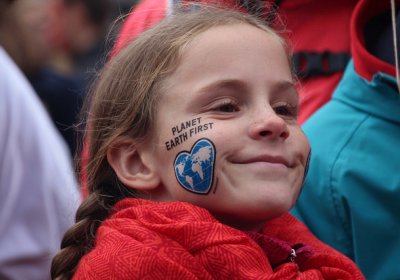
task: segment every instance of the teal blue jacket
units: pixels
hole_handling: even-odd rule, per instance
[[[297,205],[291,212],[303,221],[320,239],[353,259],[365,275],[368,280],[400,280],[400,97],[395,79],[395,68],[392,63],[385,62],[379,53],[373,54],[365,46],[367,30],[367,23],[377,16],[390,11],[390,1],[360,0],[353,13],[350,28],[352,58],[331,100],[311,117],[302,127],[311,142],[312,152],[309,172]],[[375,43],[388,42],[377,36]],[[396,0],[398,7],[400,0]]]
[[[370,82],[356,74],[352,60],[331,100],[304,124],[303,128],[311,143],[312,153],[309,172],[297,204],[292,213],[303,221],[318,238],[342,252],[354,260],[368,279],[400,279],[400,96],[397,91],[395,79],[388,74],[376,73]]]

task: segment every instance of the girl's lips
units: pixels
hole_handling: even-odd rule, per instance
[[[288,160],[281,156],[261,155],[256,155],[258,156],[248,158],[244,160],[240,160],[233,163],[240,164],[247,164],[258,163],[262,164],[263,163],[275,165],[283,165],[287,167],[290,167]]]

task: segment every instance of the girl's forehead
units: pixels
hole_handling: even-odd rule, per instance
[[[258,31],[260,36],[265,36],[269,37],[274,38],[278,41],[280,40],[279,36],[271,31],[249,23],[241,22],[233,22],[231,23],[212,26],[200,32],[191,39],[186,46],[187,47],[197,44],[201,41],[211,38],[218,42],[218,39],[227,39],[236,37],[240,37],[239,34],[246,34],[249,30]]]
[[[228,63],[234,60],[239,61],[244,56],[252,58],[258,55],[262,61],[271,55],[285,57],[285,63],[289,63],[288,56],[282,39],[276,34],[252,25],[244,23],[235,23],[233,24],[216,26],[208,29],[196,35],[182,50],[180,60],[177,66],[177,70],[181,69],[190,70],[195,62],[198,67],[213,65],[213,60],[217,60]],[[218,68],[219,64],[214,66]]]
[[[180,58],[175,70],[164,81],[164,90],[170,97],[175,96],[178,91],[183,99],[189,92],[196,92],[203,88],[215,83],[220,84],[221,81],[237,81],[241,84],[250,84],[253,86],[263,83],[275,83],[281,81],[292,81],[292,76],[288,57],[285,49],[278,37],[267,31],[248,24],[234,24],[213,27],[197,35],[186,47],[181,54]]]

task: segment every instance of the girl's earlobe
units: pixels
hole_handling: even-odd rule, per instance
[[[149,191],[156,188],[160,185],[160,178],[158,173],[151,161],[147,156],[147,152],[144,148],[143,150],[131,139],[124,139],[112,145],[107,152],[107,160],[115,172],[119,180],[126,186],[141,191]]]

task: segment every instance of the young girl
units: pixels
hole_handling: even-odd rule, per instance
[[[351,261],[314,238],[303,225],[286,212],[294,205],[300,191],[306,169],[310,147],[297,122],[298,96],[294,86],[289,57],[283,40],[272,30],[252,17],[237,12],[206,8],[168,18],[132,42],[110,61],[96,85],[91,103],[87,133],[90,143],[88,174],[89,197],[78,210],[76,225],[67,232],[62,243],[62,249],[53,262],[52,277],[62,279],[210,279],[363,279],[362,275]]]

